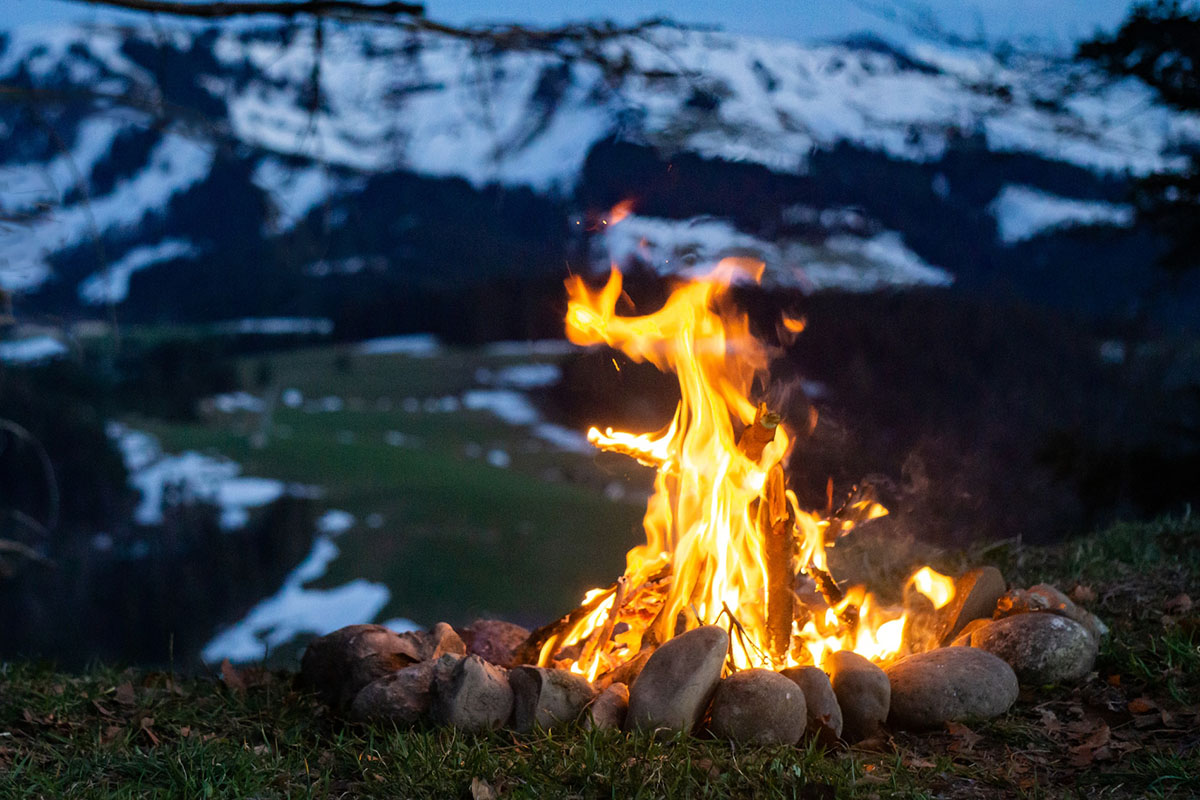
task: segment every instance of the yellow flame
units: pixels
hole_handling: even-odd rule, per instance
[[[914,573],[910,579],[911,583],[916,590],[932,602],[935,609],[941,609],[953,599],[955,592],[955,581],[950,577],[937,572],[930,567],[926,566]]]
[[[904,614],[879,607],[872,596],[856,587],[835,606],[792,625],[792,645],[781,660],[769,653],[766,598],[768,579],[764,542],[755,511],[766,496],[767,477],[789,454],[795,440],[787,425],[762,426],[758,447],[747,452],[738,446],[743,431],[757,423],[758,404],[750,397],[756,381],[766,386],[769,348],[751,334],[748,318],[731,302],[729,287],[736,282],[761,280],[762,263],[726,258],[705,277],[677,286],[660,310],[640,316],[620,316],[615,309],[622,292],[622,275],[614,268],[604,286],[594,291],[575,275],[568,280],[567,336],[574,344],[589,346],[602,343],[678,376],[681,398],[669,427],[656,435],[591,428],[587,439],[597,447],[628,455],[656,469],[654,488],[643,522],[647,542],[627,552],[624,585],[635,594],[668,565],[670,574],[661,592],[632,611],[616,609],[624,625],[606,642],[596,636],[612,629],[612,597],[597,606],[558,640],[544,647],[541,663],[547,663],[561,644],[581,648],[569,661],[568,668],[591,679],[648,646],[664,642],[682,629],[720,623],[732,631],[731,658],[734,668],[775,667],[821,662],[831,652],[849,648],[879,662],[893,657],[903,649]],[[795,494],[786,491],[787,517],[797,566],[826,571],[826,537],[843,532],[843,523],[833,532],[828,522],[800,509]],[[853,507],[854,517],[868,520],[887,513],[883,506],[863,501]],[[802,320],[783,319],[783,330],[796,333],[803,329]],[[584,603],[599,596],[592,591]]]

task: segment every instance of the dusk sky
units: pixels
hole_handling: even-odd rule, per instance
[[[429,17],[454,24],[517,21],[550,26],[571,20],[607,18],[626,23],[654,16],[666,16],[682,22],[717,26],[731,31],[799,39],[830,38],[867,30],[895,39],[908,38],[908,26],[888,19],[918,19],[928,11],[943,28],[968,37],[981,33],[989,40],[1026,40],[1035,36],[1045,43],[1061,47],[1095,32],[1098,28],[1113,29],[1131,6],[1128,0],[993,0],[908,2],[904,0],[761,0],[735,4],[725,0],[659,0],[655,3],[635,0],[575,0],[569,4],[547,0],[426,0]],[[0,25],[7,26],[67,19],[106,20],[117,18],[114,12],[96,9],[72,0],[4,0],[5,14],[0,19]]]

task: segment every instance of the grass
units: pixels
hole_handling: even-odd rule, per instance
[[[1113,627],[1092,675],[1078,686],[1024,688],[1015,708],[996,720],[921,734],[895,732],[852,749],[748,748],[700,737],[666,739],[573,729],[555,733],[467,735],[451,730],[351,725],[331,716],[309,696],[296,691],[289,673],[245,669],[233,682],[98,666],[81,675],[64,674],[44,665],[13,663],[0,666],[0,798],[250,797],[263,798],[416,797],[520,797],[972,798],[1190,798],[1200,795],[1200,612],[1180,597],[1200,587],[1200,523],[1194,520],[1167,520],[1146,524],[1126,524],[1049,549],[1006,543],[970,553],[942,554],[944,561],[992,562],[1019,586],[1046,580],[1094,600],[1088,604]]]

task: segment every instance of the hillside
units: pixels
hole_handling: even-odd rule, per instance
[[[130,321],[210,320],[273,314],[330,318],[347,335],[436,328],[437,314],[416,312],[470,286],[561,277],[564,271],[633,260],[665,273],[727,254],[752,254],[767,261],[771,281],[808,290],[920,286],[1001,287],[1045,303],[1095,314],[1128,313],[1150,283],[1155,241],[1132,224],[1126,178],[1179,165],[1187,143],[1200,137],[1200,117],[1168,110],[1145,85],[1049,57],[920,46],[908,52],[872,37],[808,45],[659,25],[624,33],[585,28],[554,38],[477,39],[419,29],[329,23],[318,38],[304,27],[140,30],[68,27],[14,30],[0,39],[0,130],[0,210],[9,222],[0,231],[0,286],[19,291],[24,311],[100,318],[111,303]],[[547,334],[543,322],[512,319],[484,338]],[[382,319],[385,303],[402,312]],[[1094,280],[1077,280],[1083,264]]]

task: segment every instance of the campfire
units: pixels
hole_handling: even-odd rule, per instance
[[[931,646],[928,629],[908,624],[911,611],[883,606],[863,586],[843,590],[829,571],[825,550],[859,521],[887,514],[881,505],[861,498],[832,520],[801,509],[786,480],[785,466],[798,440],[768,399],[773,394],[768,371],[773,349],[752,334],[747,316],[732,303],[729,289],[738,282],[759,282],[763,264],[727,258],[708,274],[678,287],[660,310],[640,317],[617,314],[623,278],[615,268],[604,287],[594,292],[577,276],[568,281],[567,335],[573,343],[588,346],[602,343],[678,376],[681,397],[670,425],[656,434],[590,429],[587,438],[598,448],[627,455],[656,471],[654,490],[644,520],[647,543],[628,552],[625,573],[610,587],[590,590],[577,610],[531,636],[539,666],[558,665],[596,681],[684,631],[711,624],[724,625],[732,635],[727,670],[821,665],[830,653],[849,649],[879,663]],[[953,600],[955,581],[924,566],[908,582],[936,611]],[[778,322],[779,339],[790,342],[803,328],[803,320],[783,317]]]
[[[752,743],[795,743],[808,734],[827,743],[871,737],[886,725],[921,728],[1002,714],[1016,701],[1019,685],[1077,681],[1090,671],[1105,630],[1102,622],[1050,585],[1010,589],[995,567],[975,568],[954,579],[922,565],[899,587],[900,605],[885,605],[865,586],[843,586],[831,572],[827,551],[849,530],[888,511],[868,497],[855,493],[837,510],[805,511],[787,485],[786,465],[800,457],[801,434],[786,422],[788,390],[771,382],[770,362],[803,331],[803,320],[780,316],[770,343],[754,335],[747,314],[734,303],[733,287],[761,281],[763,264],[727,258],[709,272],[679,284],[658,311],[635,314],[616,269],[598,290],[576,276],[568,280],[567,338],[578,345],[606,345],[677,376],[681,398],[668,426],[655,434],[591,428],[587,439],[598,448],[627,456],[656,471],[644,521],[646,543],[628,551],[625,572],[609,586],[588,591],[577,608],[533,633],[503,621],[480,621],[460,631],[443,622],[426,632],[399,634],[377,625],[350,626],[313,641],[303,659],[302,679],[332,705],[359,719],[411,723],[427,719],[465,729],[552,727],[582,719],[589,726],[710,731],[719,736]]]

